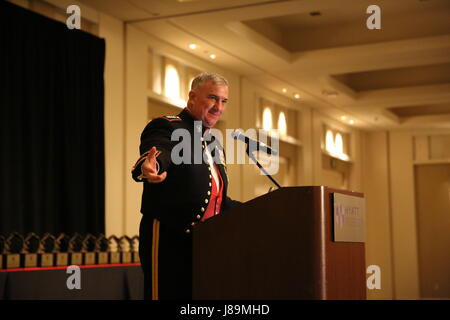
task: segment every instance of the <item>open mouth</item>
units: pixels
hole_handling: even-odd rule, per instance
[[[217,110],[211,110],[209,111],[208,112],[208,113],[214,116],[220,116],[220,112]]]

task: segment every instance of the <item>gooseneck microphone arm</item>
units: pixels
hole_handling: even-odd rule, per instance
[[[251,154],[250,151],[249,145],[247,142],[246,148],[246,152],[249,158],[253,160],[261,171],[279,188],[281,188],[280,184],[267,172],[257,160],[252,152]]]
[[[248,137],[240,130],[236,130],[230,135],[236,140],[240,140],[246,144],[246,152],[249,158],[254,161],[260,170],[279,188],[281,188],[280,184],[267,172],[257,160],[252,152],[260,150],[268,154],[277,155],[278,153],[277,151],[272,149],[268,146],[260,141],[254,140]],[[250,145],[252,145],[252,149],[250,152]]]

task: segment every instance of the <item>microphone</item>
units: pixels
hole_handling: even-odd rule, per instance
[[[256,146],[256,150],[259,150],[264,152],[268,154],[277,155],[278,151],[274,150],[265,144],[261,142],[248,137],[240,130],[234,130],[231,134],[231,135],[233,139],[242,141],[247,144],[251,146]]]

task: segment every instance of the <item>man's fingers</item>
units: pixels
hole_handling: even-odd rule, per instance
[[[160,174],[161,175],[155,174],[149,174],[149,178],[148,176],[147,180],[150,183],[159,183],[165,180],[167,176],[167,172],[166,171]]]
[[[153,146],[149,151],[148,156],[147,154],[147,158],[153,157],[156,153],[157,150],[155,146]]]
[[[156,157],[161,153],[154,145],[150,150],[148,156],[147,154],[147,159],[156,159]]]
[[[155,147],[152,147],[150,150],[146,160],[152,165],[152,167],[156,166],[156,157],[158,157],[161,152]]]
[[[143,174],[148,173],[156,173],[156,164],[155,162],[148,159],[146,159],[143,163],[141,167],[141,169]]]
[[[141,170],[143,175],[147,180],[148,182],[153,183],[158,183],[163,181],[166,177],[167,173],[165,172],[159,175],[156,173],[158,173],[158,169],[156,157],[161,153],[154,145],[149,151],[149,152],[146,159],[143,164],[142,163]]]
[[[141,168],[142,174],[145,176],[156,175],[157,173],[156,169],[156,165],[153,165],[149,163],[150,164],[143,164],[143,166]]]

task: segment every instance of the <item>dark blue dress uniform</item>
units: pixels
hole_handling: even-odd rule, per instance
[[[178,116],[166,116],[155,119],[147,125],[141,135],[140,152],[141,156],[133,167],[132,174],[134,180],[143,182],[143,189],[141,211],[143,215],[140,226],[140,237],[139,252],[144,275],[145,299],[192,299],[192,226],[200,222],[206,210],[210,198],[212,183],[212,177],[209,164],[203,161],[203,155],[201,163],[195,165],[194,156],[194,149],[200,147],[202,152],[209,142],[202,138],[203,129],[200,125],[194,127],[194,119],[185,108]],[[142,165],[149,151],[154,145],[161,153],[157,158],[160,167],[159,173],[167,171],[167,178],[161,183],[152,184],[140,178]],[[191,163],[174,164],[171,159],[172,150],[180,141],[171,141],[172,132],[177,129],[185,129],[190,133],[191,145]],[[227,195],[227,188],[228,182],[225,164],[220,162],[217,167],[223,182],[222,202],[220,211],[222,212],[240,203],[230,199]]]

